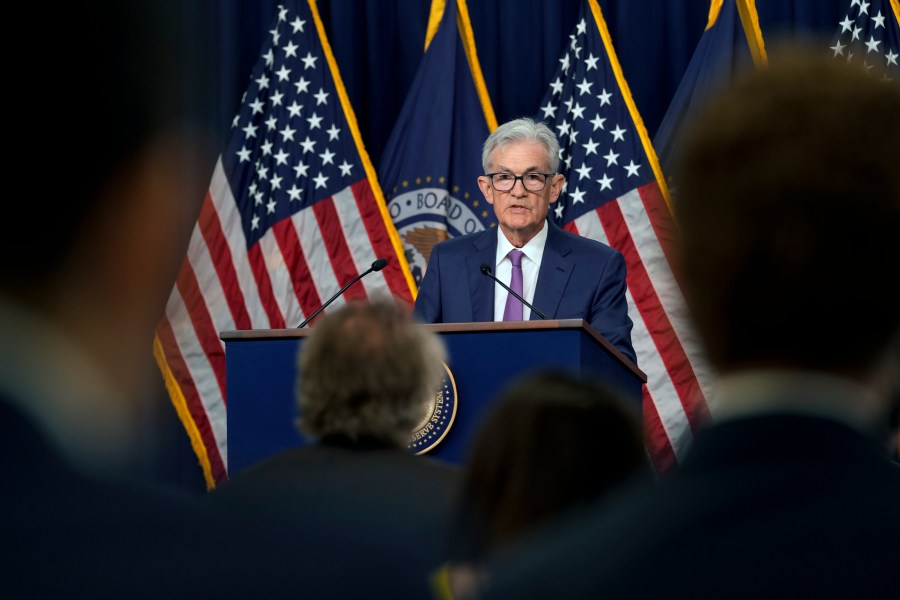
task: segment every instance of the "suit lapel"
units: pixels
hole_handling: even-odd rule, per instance
[[[560,302],[565,292],[572,270],[572,264],[567,258],[572,250],[559,228],[548,220],[548,235],[542,259],[533,302],[533,306],[546,315],[548,319],[555,319]],[[531,320],[540,320],[539,316],[532,311]]]
[[[468,256],[467,271],[469,285],[472,295],[473,322],[490,322],[494,320],[494,296],[496,284],[488,277],[482,274],[480,268],[483,263],[489,264],[493,273],[496,256],[497,232],[493,229],[487,229],[472,241],[476,251]]]

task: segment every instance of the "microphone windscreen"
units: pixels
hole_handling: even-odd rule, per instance
[[[490,266],[486,263],[483,263],[480,267],[481,272],[484,274],[491,274],[491,270]]]
[[[377,258],[371,265],[372,271],[379,271],[383,269],[387,264],[387,260],[383,258]]]

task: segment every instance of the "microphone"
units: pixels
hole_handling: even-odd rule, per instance
[[[388,261],[383,258],[377,258],[371,265],[369,269],[361,273],[355,277],[343,287],[327,301],[297,327],[298,328],[302,328],[348,289],[353,284],[369,273],[375,271],[380,271],[387,265]]]
[[[542,320],[547,320],[547,317],[504,283],[494,276],[490,267],[487,263],[483,263],[480,268],[482,274],[492,279],[499,284],[531,310],[531,311],[539,316]]]

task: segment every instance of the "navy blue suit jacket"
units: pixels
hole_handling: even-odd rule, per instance
[[[627,357],[636,362],[636,357],[631,340],[632,321],[627,313],[625,260],[621,253],[601,242],[569,233],[547,220],[548,234],[532,304],[549,319],[585,319]],[[425,323],[489,322],[494,320],[494,295],[500,286],[480,271],[483,262],[494,267],[497,248],[497,231],[490,229],[446,240],[434,246],[415,303],[414,314]],[[531,320],[540,320],[539,316],[532,311]]]

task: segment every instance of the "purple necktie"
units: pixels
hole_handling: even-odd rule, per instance
[[[510,288],[522,297],[523,294],[523,278],[521,265],[522,251],[517,249],[513,249],[507,255],[512,264],[512,271]],[[504,321],[519,321],[523,320],[523,303],[511,293],[508,295],[503,318]]]

